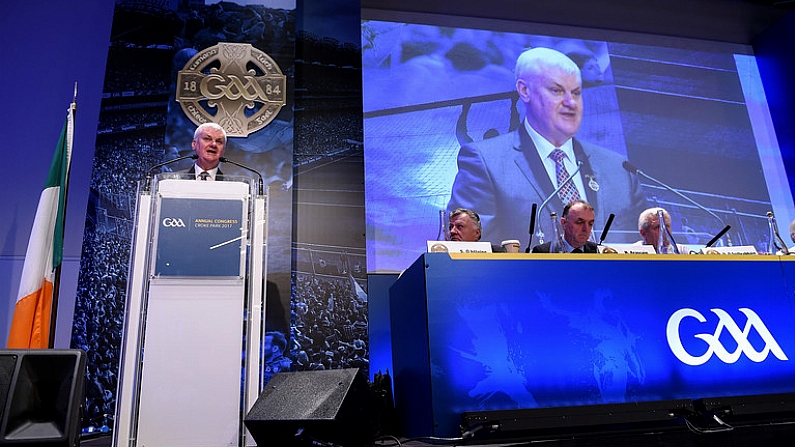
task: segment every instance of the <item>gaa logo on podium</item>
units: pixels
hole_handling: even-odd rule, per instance
[[[197,126],[209,122],[217,123],[224,128],[228,136],[244,137],[261,129],[271,122],[285,104],[286,77],[275,62],[270,56],[248,44],[234,43],[220,43],[203,50],[192,57],[178,74],[176,97],[183,111]]]
[[[694,318],[700,323],[707,323],[707,319],[695,309],[684,308],[674,312],[668,321],[666,331],[667,340],[670,348],[676,357],[685,364],[696,366],[706,363],[714,354],[720,360],[728,364],[734,364],[743,353],[752,361],[758,363],[764,361],[770,353],[780,360],[789,360],[758,315],[752,310],[748,308],[740,308],[739,311],[746,315],[747,319],[745,326],[742,330],[728,313],[721,309],[709,309],[719,318],[713,333],[699,333],[691,336],[706,341],[708,348],[703,354],[695,356],[688,352],[683,345],[680,335],[680,325],[685,318]],[[728,331],[729,335],[736,341],[737,347],[733,352],[729,352],[721,343],[720,338],[724,329]],[[748,339],[753,328],[766,344],[761,351],[757,351]]]
[[[182,228],[186,227],[182,219],[178,218],[169,218],[167,217],[163,219],[162,224],[165,227],[175,227]]]

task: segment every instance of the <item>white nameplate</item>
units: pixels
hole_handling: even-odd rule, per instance
[[[430,252],[466,253],[492,253],[492,245],[488,242],[473,242],[451,241],[427,241],[427,251]]]
[[[711,247],[702,248],[699,253],[706,254],[720,254],[724,255],[728,254],[735,255],[754,255],[758,254],[758,253],[754,246],[733,246]]]
[[[655,246],[642,244],[611,244],[607,245],[602,245],[598,246],[598,253],[638,254],[656,254],[654,247]]]

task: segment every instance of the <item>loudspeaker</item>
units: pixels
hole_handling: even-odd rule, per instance
[[[80,423],[84,401],[86,354],[81,350],[69,350],[36,349],[34,350],[0,350],[0,426],[0,445],[14,446],[18,445],[55,446],[73,447],[79,445]]]
[[[273,376],[245,418],[244,423],[258,446],[271,446],[286,447],[316,445],[366,446],[371,445],[375,430],[371,394],[366,380],[357,368],[345,369],[278,373]]]

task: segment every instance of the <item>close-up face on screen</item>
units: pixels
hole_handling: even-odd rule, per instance
[[[609,34],[571,32],[523,25],[517,33],[485,26],[476,28],[368,19],[363,12],[362,39],[368,272],[405,270],[426,248],[426,241],[437,239],[446,214],[459,206],[475,210],[483,221],[482,239],[498,246],[502,240],[517,239],[523,247],[549,238],[551,212],[562,213],[562,203],[545,173],[552,169],[537,155],[560,146],[571,154],[572,182],[596,210],[592,239],[599,239],[611,214],[615,216],[604,243],[633,243],[642,239],[638,229],[639,212],[652,207],[663,207],[670,213],[672,233],[677,242],[698,250],[728,225],[732,228],[714,245],[751,246],[764,252],[768,241],[767,211],[775,211],[780,223],[791,221],[792,200],[755,59],[749,46],[666,39],[659,46]],[[538,61],[516,65],[524,51],[542,48],[552,50]],[[537,223],[532,240],[528,229],[533,207]]]

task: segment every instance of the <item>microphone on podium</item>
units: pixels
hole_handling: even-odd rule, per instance
[[[261,174],[256,170],[247,166],[224,157],[219,157],[219,161],[223,163],[228,163],[237,166],[254,173],[258,179],[258,191],[259,195],[263,195],[263,179]]]
[[[727,226],[721,217],[716,214],[712,211],[697,202],[676,189],[650,176],[639,169],[635,165],[628,161],[624,161],[621,166],[629,172],[645,178],[661,186],[671,192],[712,216],[723,226]],[[726,233],[727,239],[727,245],[731,246],[732,244],[730,235]]]
[[[144,189],[145,191],[149,191],[152,177],[155,169],[165,166],[169,164],[178,162],[186,159],[190,159],[194,160],[198,158],[198,155],[195,153],[191,153],[193,154],[178,157],[161,163],[156,164],[149,168],[147,172],[146,179],[146,183]]]
[[[535,228],[535,220],[537,207],[537,203],[533,203],[531,208],[529,228],[529,237],[528,244],[526,248],[525,253],[529,253],[530,251],[533,235]]]

